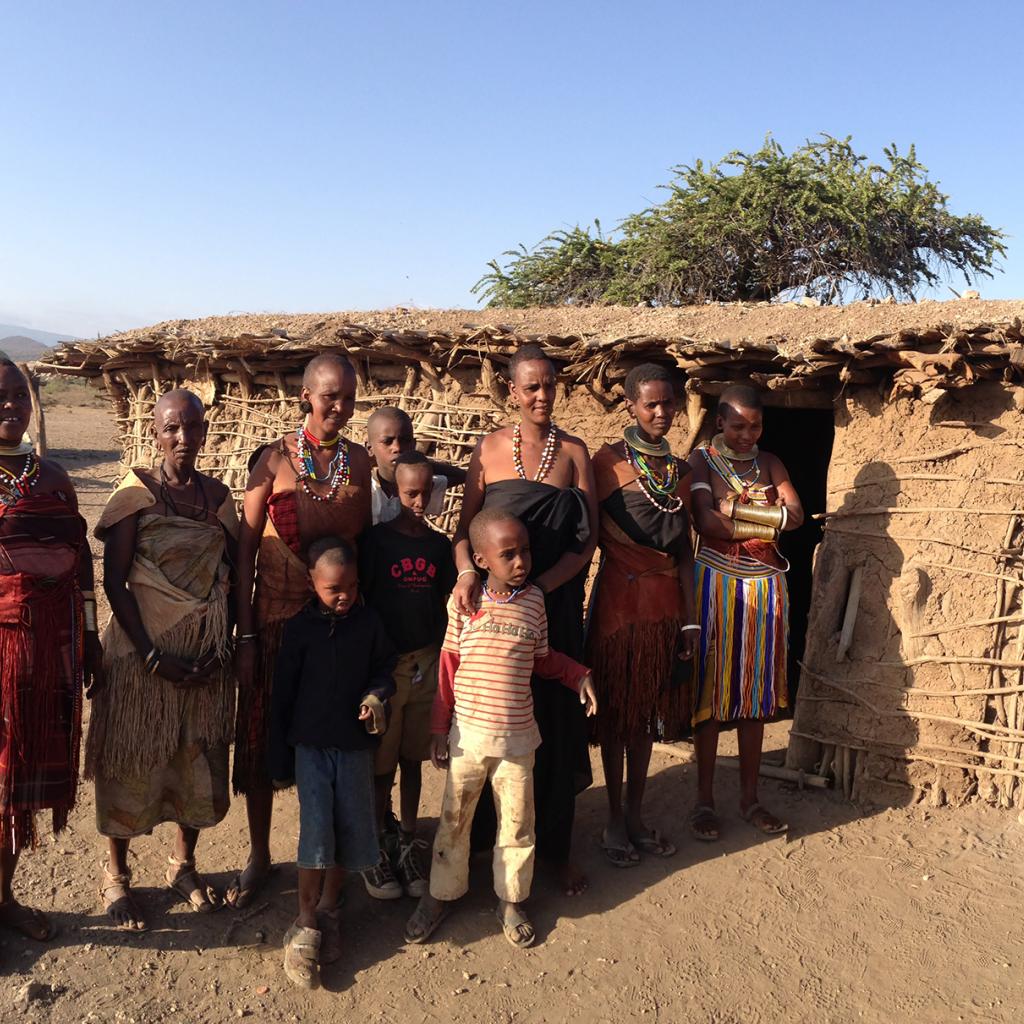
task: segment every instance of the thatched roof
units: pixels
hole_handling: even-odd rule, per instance
[[[137,368],[142,377],[180,377],[196,371],[216,374],[240,366],[252,373],[289,373],[322,348],[343,348],[354,356],[442,371],[455,365],[501,366],[517,346],[527,341],[539,341],[562,366],[566,381],[585,383],[604,395],[632,364],[649,359],[672,360],[687,373],[689,389],[710,392],[741,375],[774,390],[834,389],[846,383],[869,383],[891,373],[897,390],[961,387],[983,378],[1012,380],[1024,375],[1024,301],[962,301],[906,304],[859,303],[843,307],[806,307],[795,304],[729,304],[669,309],[606,307],[515,310],[416,310],[288,315],[259,314],[167,322],[89,342],[66,343],[37,365],[41,371],[96,378]]]

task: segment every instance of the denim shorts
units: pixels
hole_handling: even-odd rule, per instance
[[[374,750],[345,750],[298,745],[295,751],[295,773],[300,812],[300,827],[297,866],[306,869],[323,869],[337,866],[352,871],[368,870],[378,864],[380,852],[375,819],[373,781]]]

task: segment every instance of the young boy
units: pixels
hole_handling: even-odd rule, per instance
[[[400,655],[394,674],[396,693],[390,704],[391,718],[375,757],[375,785],[377,824],[381,840],[381,862],[362,875],[369,895],[379,899],[399,898],[403,893],[419,898],[427,892],[427,880],[419,853],[427,844],[415,838],[422,779],[421,763],[430,759],[430,714],[437,687],[439,653],[447,622],[446,603],[455,583],[456,573],[449,539],[429,526],[424,518],[431,501],[434,473],[425,455],[414,450],[399,454],[394,465],[394,482],[401,505],[399,517],[373,527],[360,548],[360,576],[364,598],[380,615]],[[391,811],[390,800],[396,773],[400,766],[400,823]]]
[[[377,408],[367,421],[368,448],[376,464],[371,476],[372,519],[374,524],[391,521],[401,513],[395,478],[395,470],[399,456],[415,451],[415,439],[412,420],[405,411],[393,406]],[[432,493],[426,509],[426,515],[439,516],[443,510],[445,493],[448,486],[460,486],[466,481],[466,471],[446,463],[430,460],[429,464],[433,472]]]
[[[533,672],[555,679],[578,693],[589,717],[598,709],[588,669],[548,648],[544,593],[526,581],[532,564],[528,533],[520,521],[505,511],[483,510],[471,521],[470,538],[475,565],[487,572],[479,611],[470,617],[459,613],[451,600],[448,606],[449,621],[441,656],[439,685],[432,716],[432,762],[448,769],[439,827],[435,837],[429,891],[406,926],[406,941],[424,942],[447,914],[449,903],[467,892],[470,831],[475,809],[485,782],[491,780],[498,820],[498,833],[493,856],[494,886],[499,899],[497,914],[506,939],[517,948],[531,946],[536,935],[522,905],[529,894],[533,873],[535,840],[532,768],[541,737],[534,717],[530,681]]]
[[[358,575],[354,551],[344,540],[327,537],[312,544],[308,553],[309,576],[316,597],[286,624],[276,664],[271,711],[270,770],[276,789],[296,782],[301,815],[297,862],[299,914],[285,936],[284,968],[289,979],[306,989],[319,986],[319,962],[333,962],[341,952],[337,902],[345,870],[362,871],[375,864],[379,856],[373,808],[373,753],[385,724],[385,703],[394,692],[392,673],[397,658],[377,612],[358,604]]]

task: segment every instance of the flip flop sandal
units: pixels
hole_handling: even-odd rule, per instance
[[[448,908],[446,902],[440,902],[434,916],[430,917],[418,906],[406,925],[405,934],[405,941],[414,944],[420,944],[427,941],[448,914]],[[419,927],[416,933],[412,931],[413,926],[418,923]]]
[[[223,899],[212,886],[208,885],[196,870],[194,860],[179,860],[170,855],[167,860],[170,866],[164,877],[168,887],[184,899],[193,911],[204,914],[210,913],[220,908],[223,904]]]
[[[625,845],[609,842],[606,837],[606,832],[602,832],[599,844],[611,865],[622,869],[638,866],[640,862],[640,857],[632,843],[627,842]]]
[[[743,819],[765,835],[779,835],[788,831],[788,824],[779,820],[757,801],[742,814]],[[754,819],[759,817],[759,821]]]
[[[240,910],[245,909],[276,871],[278,865],[271,865],[264,874],[260,876],[247,887],[243,887],[243,877],[247,868],[243,868],[234,875],[225,892],[224,903],[233,909]],[[238,893],[233,900],[228,898],[231,892]]]
[[[284,939],[284,968],[286,976],[299,987],[310,990],[318,988],[320,983],[319,964],[319,956],[322,938],[321,932],[312,928],[297,926],[293,924],[286,933]]]
[[[57,929],[47,917],[39,910],[27,907],[13,900],[0,904],[0,926],[15,930],[25,937],[42,942],[48,942],[56,936]]]
[[[496,909],[496,915],[505,937],[510,944],[517,948],[527,948],[533,945],[536,935],[532,923],[516,904],[507,904],[505,911],[500,903]],[[524,937],[518,929],[525,926],[529,928],[528,934]]]
[[[664,839],[656,828],[643,835],[630,834],[630,840],[632,844],[645,854],[662,858],[670,857],[677,852],[677,848],[670,842]]]
[[[691,813],[689,820],[692,837],[699,841],[706,842],[714,842],[720,839],[719,820],[714,808],[708,805],[698,805]],[[701,826],[705,826],[702,831]]]
[[[146,930],[145,920],[131,893],[130,886],[132,876],[130,872],[111,874],[104,865],[103,869],[103,883],[99,891],[104,908],[114,926],[120,930],[139,932]],[[118,923],[113,916],[116,910],[122,910],[129,916],[129,921]],[[111,895],[119,891],[120,895]]]

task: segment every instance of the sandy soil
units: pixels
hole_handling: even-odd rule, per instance
[[[530,952],[513,951],[496,930],[487,861],[476,863],[471,893],[428,947],[405,947],[401,935],[412,902],[374,903],[353,878],[345,894],[347,954],[324,974],[325,989],[308,995],[290,988],[280,967],[280,940],[294,912],[297,807],[291,795],[278,799],[273,850],[282,865],[252,913],[194,916],[161,885],[171,828],[136,843],[134,871],[152,926],[146,935],[127,935],[108,928],[97,894],[101,845],[93,829],[92,794],[85,785],[68,831],[25,856],[16,884],[20,897],[50,912],[61,933],[48,947],[3,934],[0,940],[0,1019],[98,1023],[219,1022],[248,1017],[278,1021],[357,1019],[373,1022],[619,1022],[631,1019],[749,1024],[778,1021],[1017,1021],[1024,994],[1021,972],[1024,832],[1012,816],[974,806],[957,810],[858,808],[828,794],[766,781],[763,799],[793,824],[789,838],[765,840],[736,818],[737,774],[720,769],[719,803],[725,816],[723,841],[714,846],[688,839],[684,817],[693,800],[694,772],[685,746],[675,756],[655,755],[649,791],[649,819],[679,843],[678,855],[623,871],[608,866],[597,846],[605,798],[598,764],[595,785],[579,800],[578,850],[593,882],[588,894],[567,900],[541,875],[531,905],[541,940]],[[48,416],[51,444],[79,487],[85,513],[94,519],[116,474],[112,423],[101,409],[53,410]],[[236,802],[225,822],[201,841],[201,862],[216,885],[224,885],[246,855],[244,806]],[[427,769],[425,837],[440,805],[440,776]],[[14,998],[30,979],[53,987],[21,1013]],[[773,725],[767,747],[777,761],[785,748],[787,724]]]

